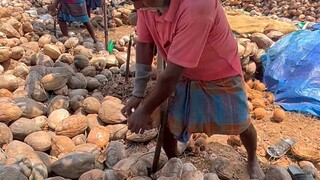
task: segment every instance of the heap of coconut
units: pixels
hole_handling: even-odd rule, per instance
[[[252,15],[260,15],[269,16],[281,18],[287,18],[293,20],[312,22],[320,22],[320,2],[311,0],[294,0],[290,1],[276,0],[247,0],[243,1],[239,0],[222,0],[223,4],[227,7],[232,7],[238,9],[242,9],[248,12]]]

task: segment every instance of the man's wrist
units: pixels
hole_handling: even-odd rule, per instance
[[[150,78],[150,74],[151,70],[152,70],[151,65],[149,65],[137,63],[136,66],[136,70],[134,82],[134,88],[132,94],[135,96],[140,97],[144,97],[145,90],[147,86],[147,84]]]

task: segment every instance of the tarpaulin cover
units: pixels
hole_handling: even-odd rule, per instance
[[[263,81],[267,86],[275,95],[277,103],[282,106],[285,110],[311,114],[320,117],[320,30],[313,31],[307,30],[298,30],[282,38],[273,45],[261,59],[262,60],[264,72]]]

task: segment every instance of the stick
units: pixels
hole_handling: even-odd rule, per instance
[[[106,2],[106,0],[103,0],[103,9],[104,23],[104,27],[105,43],[105,50],[108,51],[108,23],[107,10],[106,5],[107,7]]]
[[[152,173],[156,173],[157,169],[158,171],[158,166],[161,150],[163,144],[163,140],[166,126],[168,113],[169,97],[165,102],[161,104],[160,113],[160,124],[156,147],[153,162],[152,169]],[[162,71],[165,67],[165,63],[162,58],[158,52],[157,67],[158,71]]]
[[[126,66],[125,81],[128,82],[129,72],[130,59],[131,55],[131,51],[132,43],[133,35],[130,35],[128,47],[127,54]]]
[[[54,19],[54,36],[57,37],[56,23],[56,17],[54,17],[53,21]]]

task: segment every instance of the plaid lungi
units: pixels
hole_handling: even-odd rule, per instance
[[[192,133],[204,133],[210,136],[214,134],[238,135],[245,131],[251,124],[244,85],[243,77],[238,76],[212,81],[193,81],[185,79],[181,80],[176,86],[175,95],[169,108],[168,119],[168,124],[171,131],[177,140],[183,142],[187,142],[189,139]]]
[[[75,22],[84,23],[89,22],[89,17],[87,13],[86,4],[85,0],[61,0],[60,6],[58,10],[58,16],[57,14],[58,20],[60,20],[68,22]]]

